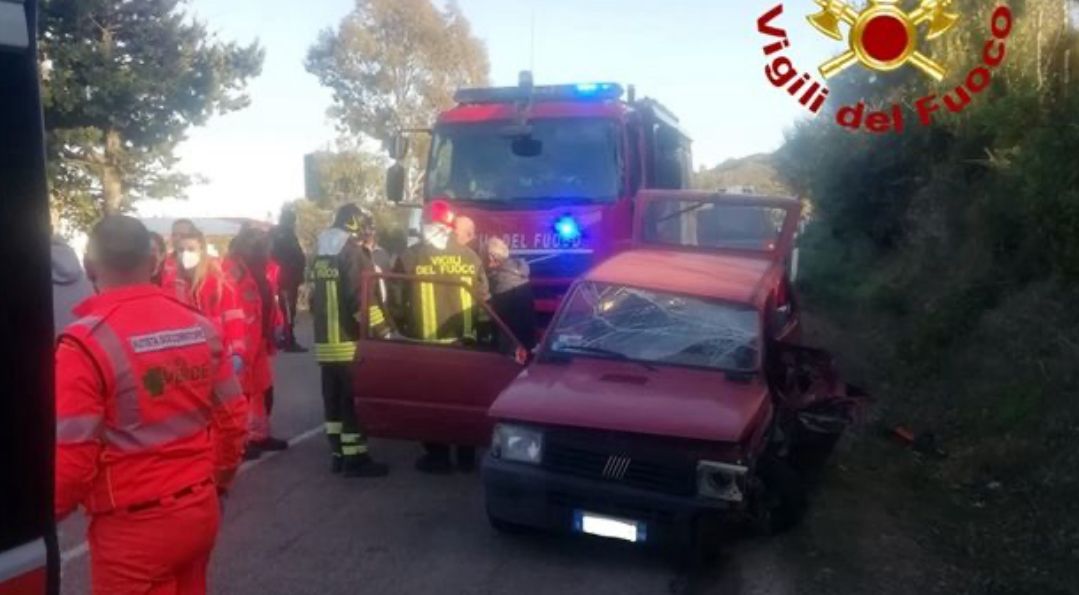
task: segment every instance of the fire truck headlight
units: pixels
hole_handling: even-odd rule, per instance
[[[560,240],[564,242],[573,242],[577,240],[581,237],[581,232],[578,224],[574,218],[567,215],[557,220],[555,224],[555,230]]]

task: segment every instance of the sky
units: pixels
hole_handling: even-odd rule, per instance
[[[782,144],[784,131],[808,113],[786,93],[771,86],[765,79],[763,46],[772,40],[757,32],[756,20],[780,0],[458,0],[477,37],[485,42],[491,62],[491,81],[497,85],[515,85],[519,70],[532,68],[537,85],[602,80],[636,85],[638,96],[653,97],[671,109],[694,139],[694,166],[711,166],[729,158],[774,150]],[[248,86],[252,104],[244,110],[211,119],[204,127],[192,129],[179,151],[181,170],[207,178],[205,183],[189,188],[187,201],[154,201],[140,204],[140,214],[147,216],[239,216],[266,219],[276,215],[282,204],[303,195],[303,154],[332,146],[337,134],[325,114],[332,97],[302,65],[307,50],[322,29],[335,27],[354,5],[352,0],[191,0],[189,9],[223,39],[248,42],[257,38],[267,53],[262,74]],[[804,16],[818,10],[813,0],[785,0],[783,13],[773,21],[787,30],[792,48],[787,51],[799,71],[814,71],[819,63],[845,48],[806,26]]]

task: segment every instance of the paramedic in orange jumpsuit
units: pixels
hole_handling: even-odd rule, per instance
[[[113,215],[98,223],[90,234],[87,271],[100,293],[76,307],[77,320],[60,336],[56,354],[56,394],[57,428],[55,504],[56,519],[63,519],[81,504],[90,518],[88,533],[94,594],[205,594],[206,570],[219,526],[219,496],[230,487],[241,457],[246,406],[241,391],[214,325],[199,313],[150,284],[154,266],[147,229],[134,218]]]
[[[274,342],[275,330],[281,319],[270,277],[270,238],[266,231],[252,227],[245,227],[230,244],[229,255],[224,264],[227,278],[234,288],[245,316],[245,342],[247,347],[243,364],[242,384],[249,403],[249,433],[245,459],[259,458],[262,452],[283,450],[288,447],[287,442],[271,436],[267,400],[273,384],[271,357],[275,349]]]
[[[206,240],[203,234],[192,226],[191,231],[174,237],[175,267],[162,267],[162,286],[165,291],[183,302],[195,307],[214,323],[223,338],[228,355],[237,375],[242,378],[247,349],[245,333],[245,315],[234,287],[228,281],[219,261],[208,253]]]

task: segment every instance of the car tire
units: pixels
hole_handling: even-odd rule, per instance
[[[805,484],[799,473],[784,460],[770,456],[759,460],[757,467],[757,474],[764,487],[764,492],[761,496],[763,501],[758,503],[758,518],[761,530],[772,535],[782,533],[796,526],[804,516],[807,506],[807,497]]]

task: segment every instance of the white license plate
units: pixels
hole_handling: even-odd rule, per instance
[[[602,537],[622,540],[630,542],[645,542],[646,534],[644,523],[581,511],[576,511],[574,517],[575,529],[579,532]]]

